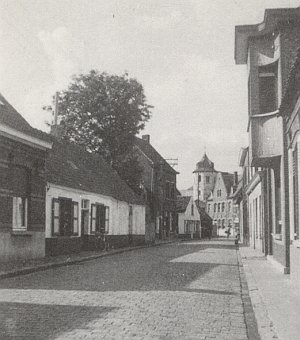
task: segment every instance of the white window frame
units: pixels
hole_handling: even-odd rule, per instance
[[[14,196],[13,199],[13,215],[12,226],[13,230],[27,230],[28,226],[28,199],[29,198],[25,197]],[[24,209],[25,207],[24,217],[22,217],[18,214],[20,214],[20,204],[22,204],[23,205],[22,201],[24,200]],[[24,218],[23,225],[22,223],[22,219]]]

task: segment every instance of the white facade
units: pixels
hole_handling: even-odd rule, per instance
[[[249,230],[250,246],[263,252],[263,240],[264,236],[263,227],[263,212],[262,189],[262,185],[260,176],[256,173],[247,191],[248,199],[248,211],[249,221],[248,219],[249,226]]]
[[[192,196],[184,212],[178,213],[178,233],[179,235],[188,234],[192,235],[198,233],[199,237],[201,237],[201,221],[199,212],[194,202],[194,200]]]
[[[82,232],[81,228],[82,214],[82,200],[88,200],[89,203],[88,208],[88,217],[87,230],[85,230],[85,234],[91,234],[91,206],[94,204],[102,204],[106,207],[108,207],[107,212],[108,223],[106,225],[106,234],[111,235],[126,235],[130,234],[135,235],[145,235],[145,206],[141,205],[130,204],[126,202],[117,200],[111,197],[61,186],[60,186],[49,183],[47,184],[46,201],[46,238],[50,238],[53,237],[52,230],[52,200],[61,197],[70,199],[74,202],[78,202],[77,222],[78,220],[78,235],[72,236],[73,237],[80,237]],[[130,205],[132,208],[132,219],[129,218]]]
[[[300,168],[299,164],[300,156],[300,135],[299,130],[290,146],[288,153],[289,169],[289,208],[290,230],[290,255],[291,275],[292,279],[298,286],[300,289],[300,247],[299,232],[300,210],[300,205],[299,201],[300,193]]]

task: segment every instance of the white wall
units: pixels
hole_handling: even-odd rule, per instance
[[[262,193],[261,183],[260,181],[249,195],[249,200],[248,198],[249,206],[249,214],[251,214],[251,219],[249,219],[249,227],[250,245],[254,248],[262,249],[262,240],[260,237],[262,225],[263,217],[263,211],[260,210],[263,205],[263,203],[261,203],[261,207],[259,205],[259,198],[260,196],[262,200],[261,191]],[[256,198],[257,200],[257,208],[258,206],[257,213],[257,217],[255,222],[254,218],[255,220],[255,206],[254,202]],[[256,222],[258,224],[257,227],[257,231],[258,235],[256,235],[255,230],[255,226]]]
[[[187,220],[200,221],[200,229],[201,227],[201,222],[199,213],[197,207],[195,206],[193,198],[191,197],[190,201],[184,213],[179,213],[178,216],[178,230],[179,234],[183,234],[185,233],[184,228],[184,221]],[[191,214],[191,205],[194,204],[194,215]]]
[[[51,233],[52,205],[52,198],[64,197],[69,198],[78,203],[79,211],[78,210],[79,232],[78,238],[81,233],[81,229],[80,225],[81,219],[81,200],[86,199],[90,201],[90,205],[89,220],[90,220],[91,209],[91,204],[98,203],[106,205],[104,206],[109,206],[109,235],[128,235],[129,215],[129,204],[123,201],[119,201],[111,197],[78,190],[65,187],[57,186],[48,182],[46,196],[46,238],[52,237]],[[145,206],[131,204],[133,208],[133,234],[141,235],[145,234]],[[88,232],[90,233],[90,227]]]

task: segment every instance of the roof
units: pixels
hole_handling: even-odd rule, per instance
[[[207,225],[212,224],[212,218],[208,215],[210,214],[206,213],[205,208],[201,207],[201,201],[197,200],[196,199],[195,203],[198,211],[200,215],[201,225],[203,226]]]
[[[144,204],[143,200],[138,196],[134,192],[104,160],[100,155],[89,153],[81,147],[64,141],[63,143],[58,141],[53,138],[53,147],[46,161],[47,181],[53,184],[81,190],[112,197],[118,200],[134,204]]]
[[[209,159],[206,153],[205,152],[202,158],[196,165],[196,170],[195,168],[194,173],[197,172],[213,172],[215,171],[214,167],[214,163],[211,161]]]
[[[240,195],[242,194],[243,182],[244,181],[240,180],[235,190],[231,196],[231,198],[232,198],[237,201],[238,200]]]
[[[298,47],[296,57],[293,65],[290,70],[286,84],[286,86],[284,89],[283,97],[281,103],[280,110],[280,114],[285,115],[291,113],[291,111],[294,107],[299,96],[300,76],[299,77],[300,69],[300,47]]]
[[[4,97],[0,92],[0,123],[12,129],[34,138],[47,142],[51,142],[49,135],[39,130],[33,128],[22,116]]]
[[[173,168],[167,162],[155,149],[151,144],[141,138],[135,137],[134,142],[134,143],[150,160],[156,165],[164,165],[167,170],[176,174],[178,174],[178,172]]]
[[[275,29],[279,22],[287,21],[290,22],[293,20],[300,20],[300,7],[295,8],[283,8],[267,9],[265,10],[264,19],[262,23],[251,25],[239,25],[235,27],[235,60],[236,64],[247,64],[248,46],[248,41],[250,37],[260,36],[265,34],[270,33]]]
[[[226,187],[227,195],[230,195],[231,188],[233,187],[234,181],[234,175],[226,172],[221,172],[221,175],[223,179],[225,186]]]
[[[249,147],[245,147],[247,148],[241,148],[239,156],[239,166],[242,167],[245,165],[245,161],[248,153],[249,151]]]
[[[191,196],[178,196],[176,202],[176,211],[179,212],[185,212],[188,205],[191,199]]]

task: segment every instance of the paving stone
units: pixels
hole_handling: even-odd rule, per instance
[[[244,318],[243,301],[238,262],[237,251],[232,241],[212,241],[205,242],[201,241],[175,243],[156,248],[148,248],[85,262],[81,265],[57,268],[0,281],[0,338],[53,339],[107,339],[219,339],[242,340],[247,339],[247,330]]]

